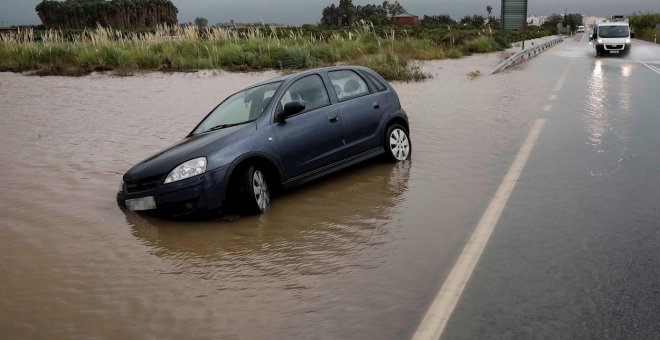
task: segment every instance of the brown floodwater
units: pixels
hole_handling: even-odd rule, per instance
[[[279,195],[265,215],[256,217],[222,218],[192,222],[163,220],[121,210],[114,199],[123,173],[135,163],[183,138],[214,105],[238,89],[279,75],[275,72],[244,74],[202,72],[185,74],[149,74],[120,78],[97,74],[79,78],[36,77],[0,72],[0,338],[46,337],[267,339],[276,338],[397,339],[411,335],[488,202],[529,127],[544,82],[518,70],[471,80],[465,74],[477,70],[487,74],[499,61],[497,54],[422,64],[435,77],[423,83],[394,83],[410,120],[413,145],[413,161],[397,164],[370,162]]]

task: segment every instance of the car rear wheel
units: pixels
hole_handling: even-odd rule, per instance
[[[254,165],[248,168],[241,176],[239,188],[239,194],[241,198],[241,203],[240,207],[243,213],[251,215],[263,213],[271,202],[271,196],[266,175],[262,169]]]
[[[389,160],[393,162],[400,162],[411,158],[411,154],[412,148],[408,132],[404,127],[398,124],[394,124],[389,127],[385,136],[385,148]]]

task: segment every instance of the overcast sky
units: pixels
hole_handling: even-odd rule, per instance
[[[322,9],[333,3],[338,4],[340,0],[171,0],[179,10],[179,23],[192,22],[196,16],[207,18],[209,23],[228,22],[233,19],[237,22],[259,22],[293,24],[317,23],[320,19]],[[660,12],[660,0],[529,0],[528,14],[545,15],[567,11],[571,13],[579,13],[596,16],[608,16],[616,14],[628,15],[636,11]],[[447,13],[456,20],[468,14],[486,14],[486,6],[490,4],[494,8],[493,13],[499,15],[501,0],[398,0],[411,14],[422,16],[425,14],[432,15]],[[41,23],[35,11],[35,6],[42,0],[0,0],[0,26],[4,26]],[[353,0],[355,5],[379,4],[383,1]]]

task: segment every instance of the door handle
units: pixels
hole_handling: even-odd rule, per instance
[[[380,104],[378,102],[374,102],[372,105],[373,108],[376,109],[380,109]]]
[[[329,116],[328,119],[331,123],[337,123],[335,122],[339,121],[339,116],[337,115],[331,115],[333,116]]]

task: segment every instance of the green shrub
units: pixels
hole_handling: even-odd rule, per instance
[[[456,48],[451,48],[445,51],[445,55],[447,58],[456,59],[462,58],[464,56],[460,49]]]
[[[310,67],[313,59],[310,53],[309,49],[297,46],[285,48],[286,53],[285,57],[281,60],[281,64],[284,68],[299,69]]]
[[[220,65],[225,66],[233,66],[240,65],[245,63],[245,55],[243,50],[241,46],[237,45],[232,45],[228,44],[221,47],[218,51],[218,57]]]
[[[494,39],[485,36],[481,36],[481,37],[467,41],[463,44],[462,50],[465,54],[478,53],[485,53],[492,52],[500,50],[500,49]]]
[[[310,53],[312,57],[320,61],[328,63],[330,62],[334,62],[338,60],[333,52],[332,48],[327,44],[312,44],[310,47]]]
[[[388,52],[384,52],[370,57],[365,60],[359,61],[358,64],[368,67],[377,72],[386,79],[391,80],[420,81],[430,77],[430,75],[425,73],[417,66],[410,63],[410,61]]]
[[[656,33],[655,30],[655,26],[660,23],[660,13],[650,13],[648,14],[634,15],[629,18],[629,22],[634,33],[636,38],[643,39],[649,41],[653,41]]]

